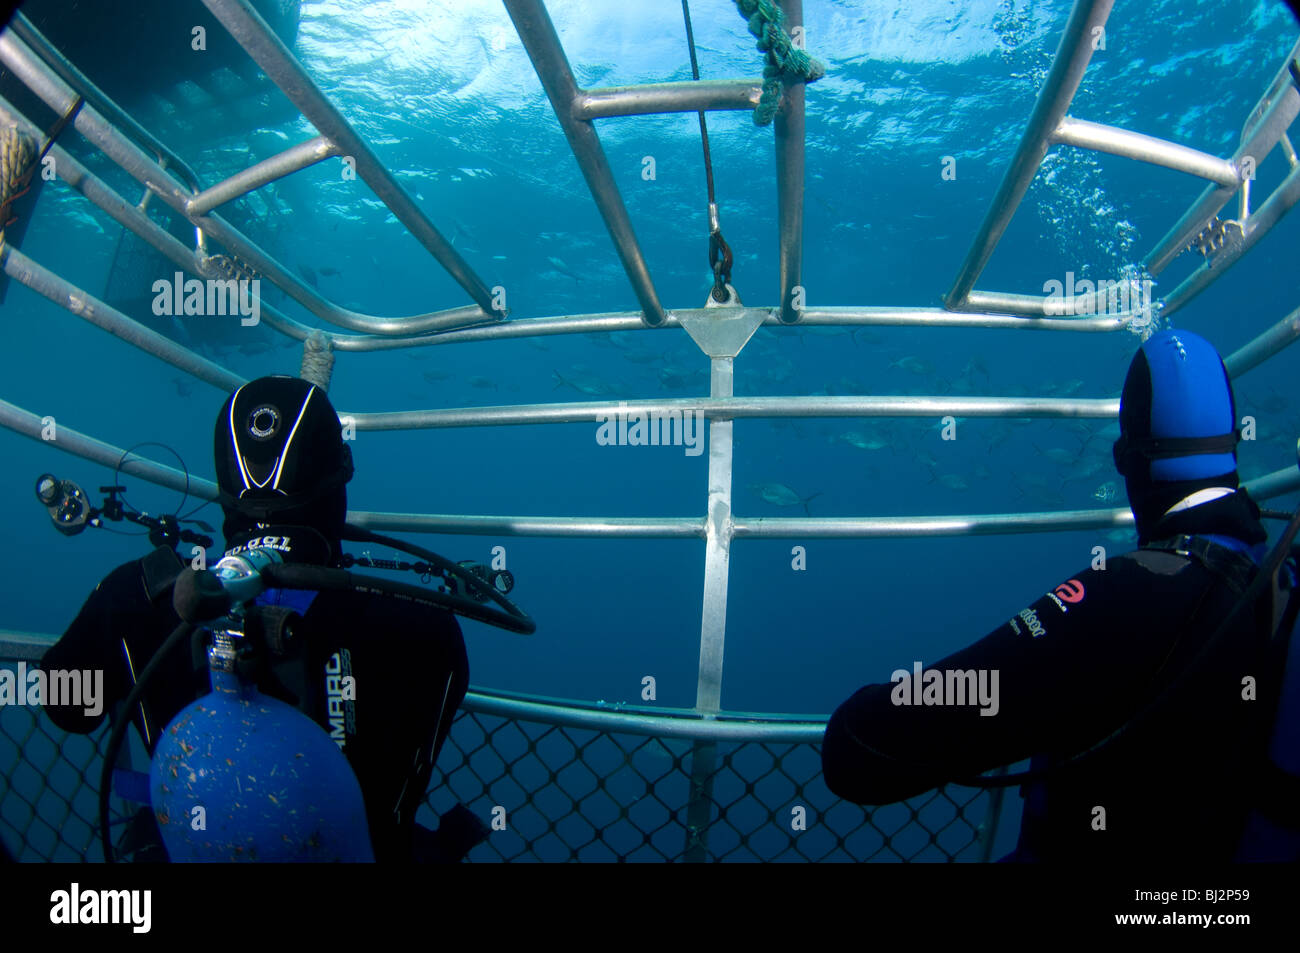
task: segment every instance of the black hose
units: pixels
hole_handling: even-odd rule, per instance
[[[448,593],[432,591],[421,586],[353,573],[349,570],[299,564],[276,564],[265,567],[260,573],[270,588],[305,589],[321,591],[350,591],[369,592],[407,599],[453,612],[481,622],[523,634],[532,634],[537,626],[532,619],[512,606],[516,614],[494,610],[467,598]]]
[[[99,818],[102,847],[106,864],[115,862],[108,820],[112,773],[127,729],[134,721],[131,711],[143,696],[144,690],[167,656],[177,645],[188,642],[189,636],[194,627],[192,623],[182,621],[162,644],[142,671],[124,703],[121,716],[114,725],[105,751],[99,790]]]
[[[523,634],[532,634],[536,629],[536,622],[487,582],[443,556],[414,544],[376,533],[349,523],[344,525],[343,538],[354,542],[369,542],[390,547],[424,559],[444,574],[453,575],[471,590],[478,590],[504,608],[504,612],[493,610],[469,599],[446,593],[433,592],[419,587],[377,578],[357,576],[342,570],[336,570],[371,587],[378,586],[386,590],[407,595],[419,601],[443,608],[487,624]],[[289,568],[290,563],[273,567],[277,574],[275,578],[287,578],[280,572]],[[331,577],[321,576],[331,580],[328,588],[335,588],[336,584]],[[319,568],[299,566],[298,569]]]

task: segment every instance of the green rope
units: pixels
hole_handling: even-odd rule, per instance
[[[773,0],[735,0],[740,12],[747,18],[749,31],[758,39],[757,48],[767,54],[763,72],[764,80],[760,100],[754,111],[754,123],[759,126],[771,124],[779,105],[782,79],[809,82],[815,81],[824,75],[825,69],[822,64],[794,46],[784,27],[785,14]]]
[[[28,191],[35,168],[37,148],[37,141],[26,133],[12,126],[0,130],[0,253],[5,248],[5,230],[12,220],[11,215],[13,204]]]

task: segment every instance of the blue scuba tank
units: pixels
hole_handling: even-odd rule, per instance
[[[151,802],[169,857],[174,862],[258,861],[263,862],[372,862],[373,856],[363,799],[356,776],[339,748],[315,722],[291,706],[263,694],[220,663],[218,650],[214,650],[211,674],[212,692],[187,706],[167,725],[156,746],[150,769]]]

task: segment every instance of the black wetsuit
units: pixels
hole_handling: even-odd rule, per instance
[[[425,795],[435,761],[468,686],[468,664],[462,635],[454,616],[441,610],[371,594],[334,592],[308,593],[286,591],[281,601],[305,609],[298,636],[305,649],[300,656],[280,664],[258,685],[264,692],[295,704],[339,741],[362,787],[376,861],[410,860],[414,817]],[[45,654],[41,664],[47,669],[102,669],[104,673],[104,713],[127,696],[137,676],[179,620],[171,606],[167,579],[182,567],[172,551],[161,548],[146,558],[117,567],[93,592],[61,640]],[[208,690],[206,671],[196,671],[187,647],[179,647],[150,683],[142,707],[131,713],[151,753],[159,733],[182,707]],[[80,708],[46,708],[53,722],[69,731],[83,733],[94,730],[106,715],[87,717]],[[344,700],[342,676],[352,675],[356,700]],[[152,600],[147,589],[155,582]]]
[[[1088,749],[1130,721],[1171,683],[1178,683],[1170,701],[1142,718],[1111,747],[1028,788],[1020,844],[1014,859],[1110,862],[1149,859],[1208,862],[1230,860],[1248,810],[1253,777],[1262,764],[1271,709],[1265,701],[1243,701],[1243,677],[1268,682],[1267,631],[1249,618],[1204,659],[1187,669],[1237,599],[1237,592],[1194,558],[1153,550],[1139,550],[1078,573],[975,644],[939,661],[923,660],[925,670],[998,672],[995,715],[981,715],[981,704],[895,705],[893,695],[913,697],[909,683],[868,685],[835,710],[822,746],[825,781],[835,794],[861,804],[890,804],[954,780],[1034,756],[1038,766]],[[1257,545],[1264,535],[1255,520],[1238,519],[1239,537]],[[1217,531],[1234,525],[1232,518],[1207,523]],[[1269,685],[1260,684],[1259,698],[1268,698]],[[938,696],[954,702],[955,691]]]

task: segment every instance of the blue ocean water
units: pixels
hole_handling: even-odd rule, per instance
[[[1071,7],[1066,1],[899,4],[806,2],[807,47],[828,69],[809,90],[803,281],[809,305],[940,306],[1015,149]],[[638,305],[528,59],[501,4],[482,0],[330,0],[304,3],[295,52],[311,76],[488,284],[506,288],[512,319],[632,310]],[[1093,531],[1053,535],[806,542],[807,570],[791,569],[791,540],[737,541],[732,548],[723,708],[826,715],[860,685],[966,646],[1088,563],[1093,545],[1124,549],[1125,539]],[[1106,421],[962,421],[955,441],[943,441],[935,419],[737,421],[734,512],[742,516],[802,515],[763,500],[753,487],[780,482],[807,498],[813,516],[886,516],[1016,512],[1106,506],[1093,495],[1114,477]],[[519,601],[539,623],[531,638],[465,623],[473,685],[568,698],[639,702],[643,675],[655,676],[660,706],[695,704],[704,554],[700,542],[427,537],[417,541],[456,558],[487,560],[492,546],[505,545]],[[358,433],[352,508],[396,513],[701,517],[708,459],[673,448],[599,447],[589,424]],[[736,395],[849,394],[1116,396],[1138,339],[1134,335],[934,329],[763,328],[737,361]],[[1070,114],[1229,156],[1248,112],[1296,39],[1295,21],[1280,1],[1117,4]],[[628,399],[707,395],[707,361],[680,329],[602,336],[574,336],[338,355],[330,397],[341,413],[587,399],[555,378],[593,377]],[[2,399],[120,447],[156,440],[175,448],[196,475],[211,479],[212,419],[225,397],[17,286],[3,305]],[[1067,274],[1113,279],[1141,260],[1202,189],[1190,176],[1061,147],[1051,153],[977,287],[1033,295]],[[323,162],[248,199],[249,236],[296,270],[309,269],[327,298],[368,313],[394,316],[465,305],[467,298],[360,182],[341,179],[337,162]],[[5,539],[5,629],[60,633],[106,570],[145,551],[144,540],[90,531],[71,541],[56,534],[30,493],[36,474],[49,470],[95,491],[109,472],[7,431],[0,432]],[[700,307],[709,289],[704,182],[697,118],[688,114],[600,120],[597,127],[665,307]],[[548,5],[579,84],[588,88],[691,78],[679,5],[557,1]],[[773,132],[738,112],[708,116],[722,226],[736,256],[733,283],[749,306],[773,306],[778,296]],[[149,99],[139,118],[210,183],[316,134],[303,119],[265,120],[251,107],[180,88]],[[1293,249],[1300,228],[1293,216],[1175,319],[1230,353],[1296,307]],[[59,182],[50,184],[33,214],[22,252],[94,294],[105,286],[121,229]],[[1285,353],[1237,382],[1237,405],[1260,420],[1260,438],[1239,454],[1245,479],[1295,464],[1295,356]],[[703,77],[754,77],[762,62],[730,0],[691,3]],[[241,376],[297,372],[299,349],[256,341],[218,351],[213,358]],[[178,495],[130,480],[128,499],[149,512],[175,511]],[[80,141],[67,147],[129,198],[139,189]],[[1277,150],[1259,165],[1257,196],[1281,181],[1288,167]],[[1161,276],[1155,293],[1169,292],[1197,263],[1187,254]],[[128,75],[93,77],[111,95]],[[197,514],[219,526],[215,505]]]

